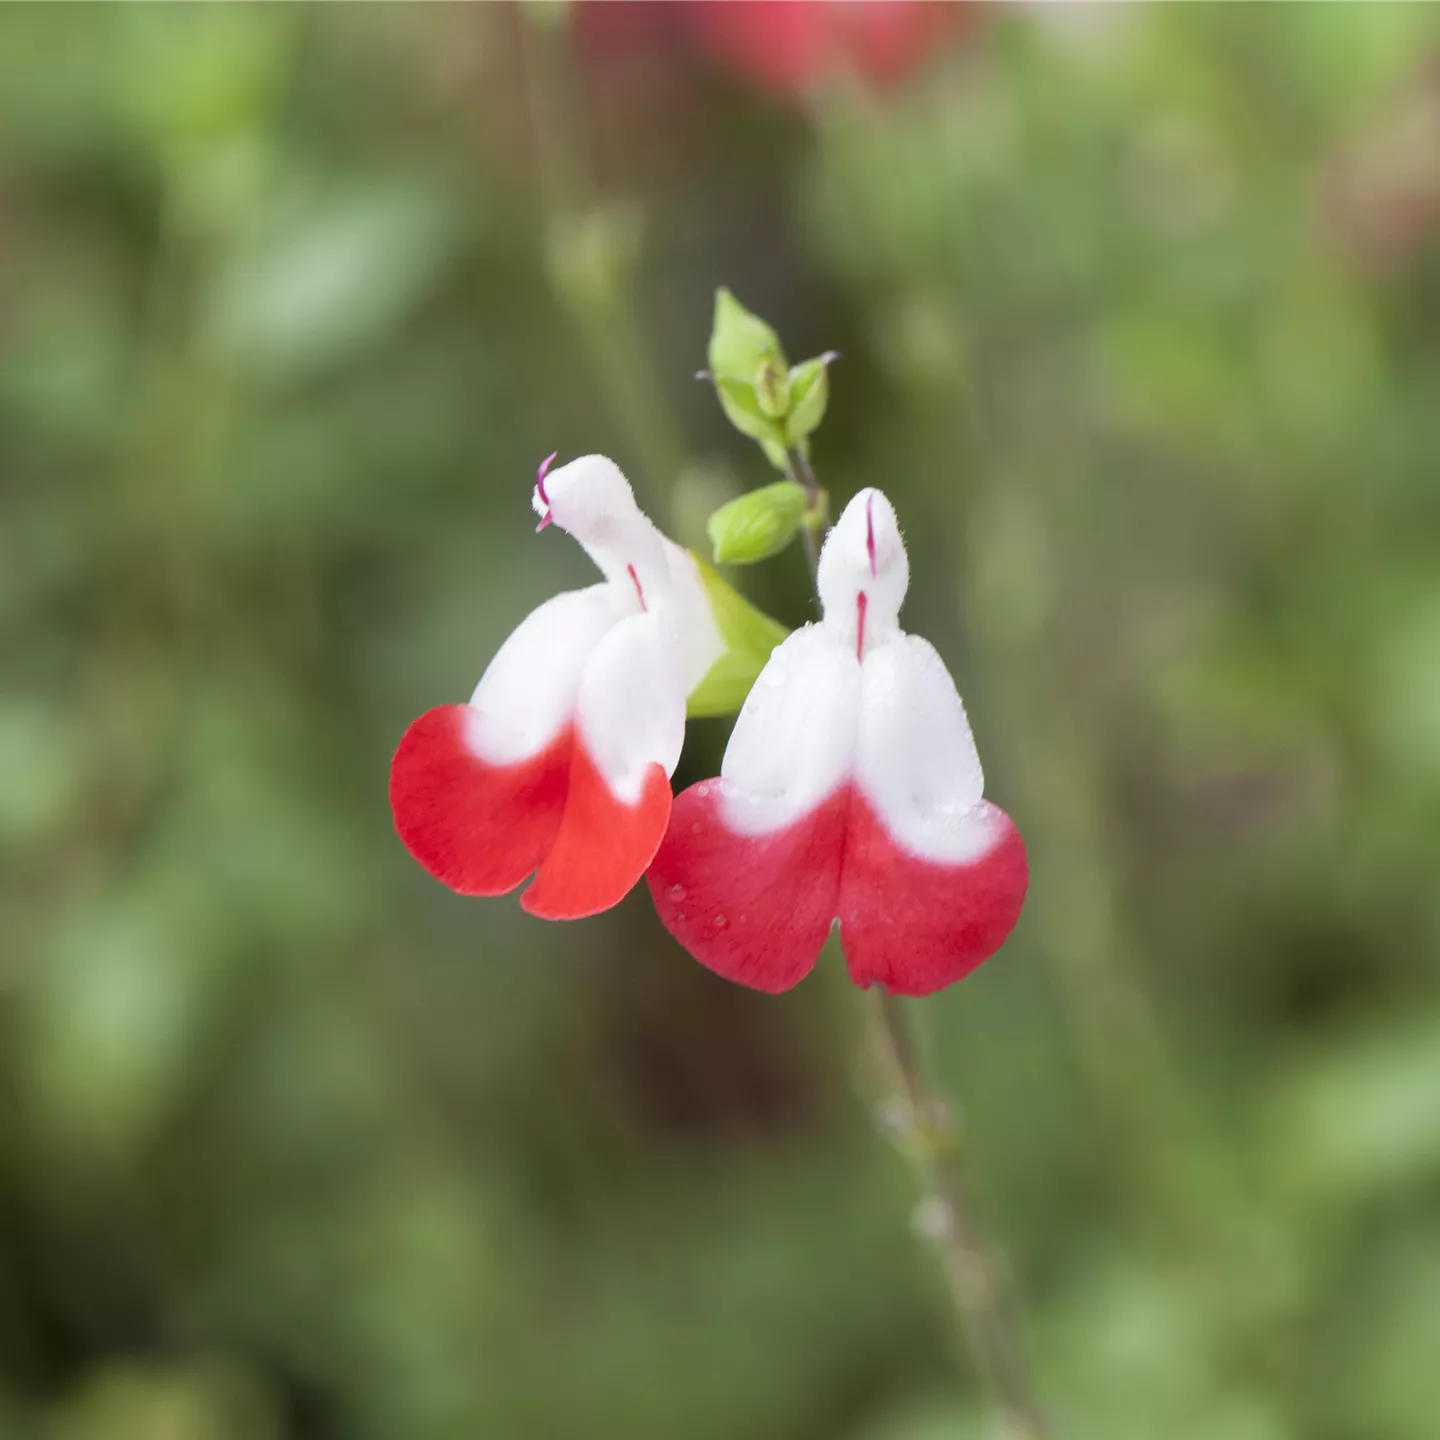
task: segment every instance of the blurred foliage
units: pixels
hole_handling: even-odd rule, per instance
[[[908,625],[939,644],[966,695],[995,798],[1016,816],[1032,848],[1032,901],[1005,955],[921,1011],[931,1055],[965,1107],[968,1165],[981,1210],[1008,1248],[1044,1390],[1072,1440],[1431,1440],[1440,1420],[1440,701],[1440,15],[1432,6],[1049,7],[980,14],[900,86],[775,99],[709,58],[670,6],[582,4],[551,12],[487,7],[7,7],[0,25],[0,1437],[33,1440],[624,1436],[628,1440],[914,1440],[984,1434],[973,1376],[955,1365],[939,1286],[908,1230],[909,1185],[852,1096],[853,1007],[836,964],[778,1001],[725,987],[671,945],[640,896],[583,927],[544,927],[509,902],[460,901],[426,880],[392,836],[384,788],[390,749],[413,714],[464,694],[528,608],[587,569],[562,536],[532,536],[528,489],[540,455],[607,451],[678,538],[699,545],[710,509],[773,474],[698,385],[715,285],[732,285],[803,352],[845,351],[812,459],[838,503],[866,482],[890,491],[912,542]],[[742,577],[751,596],[791,624],[807,616],[804,568],[792,552]],[[714,772],[726,726],[693,724],[679,782]]]

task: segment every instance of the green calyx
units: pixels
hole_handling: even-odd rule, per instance
[[[788,635],[786,628],[749,603],[721,578],[711,566],[692,552],[706,596],[726,649],[687,699],[687,715],[691,718],[717,717],[737,713],[776,645]]]

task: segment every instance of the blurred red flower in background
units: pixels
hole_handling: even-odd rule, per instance
[[[879,89],[895,85],[917,70],[929,56],[962,33],[975,20],[979,7],[970,0],[684,0],[599,0],[581,7],[578,17],[586,45],[607,51],[613,60],[617,52],[646,50],[672,58],[677,47],[695,47],[764,91],[783,97],[801,97],[827,82],[854,76]]]
[[[896,83],[915,70],[943,38],[953,35],[973,18],[974,5],[953,0],[692,0],[682,8],[697,39],[710,52],[765,89],[788,95],[802,95],[826,80],[852,74],[880,87]]]

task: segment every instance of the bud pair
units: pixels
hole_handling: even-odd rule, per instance
[[[828,365],[839,356],[833,350],[790,367],[774,329],[739,303],[723,286],[716,293],[714,318],[708,351],[709,370],[703,374],[712,381],[726,416],[740,432],[757,441],[772,464],[792,478],[750,493],[723,507],[712,516],[708,526],[717,563],[751,564],[779,553],[789,544],[803,523],[818,529],[824,524],[823,497],[812,503],[803,487],[794,480],[794,454],[806,455],[809,435],[820,425],[828,402]]]

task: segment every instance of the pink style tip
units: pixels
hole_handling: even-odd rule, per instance
[[[540,520],[536,527],[536,534],[542,531],[553,521],[549,509],[550,503],[544,487],[545,476],[558,455],[558,451],[553,452],[542,461],[538,468],[536,483],[536,489],[542,502],[547,506],[547,512]]]

